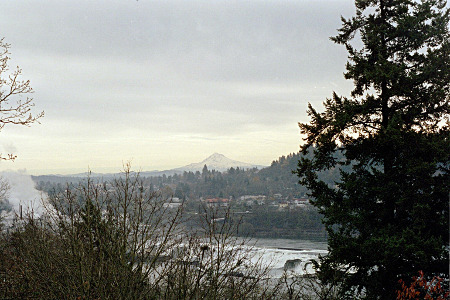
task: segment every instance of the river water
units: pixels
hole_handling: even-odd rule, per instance
[[[252,251],[254,255],[252,259],[255,262],[261,258],[263,263],[270,266],[269,276],[273,278],[280,278],[285,270],[292,275],[301,275],[315,273],[310,262],[313,260],[317,260],[320,254],[322,257],[328,253],[326,241],[295,240],[287,239],[259,239],[253,242],[254,246]]]

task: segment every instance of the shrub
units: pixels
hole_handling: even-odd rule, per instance
[[[69,187],[62,193],[56,194],[49,199],[45,216],[35,220],[32,215],[17,225],[11,233],[2,233],[1,239],[0,278],[0,299],[29,299],[33,298],[50,299],[175,299],[252,299],[269,298],[274,292],[267,283],[267,269],[258,261],[251,263],[250,249],[245,240],[233,238],[237,224],[226,222],[219,223],[211,221],[215,213],[205,209],[201,230],[194,231],[186,229],[181,221],[182,207],[174,210],[165,205],[167,200],[157,193],[147,191],[137,173],[133,173],[128,165],[123,175],[109,183],[97,182],[90,178],[76,187]]]

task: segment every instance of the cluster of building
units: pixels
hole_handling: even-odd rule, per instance
[[[200,198],[200,201],[210,208],[217,207],[226,207],[230,206],[231,202],[235,202],[236,205],[240,205],[248,207],[267,205],[271,207],[277,208],[281,210],[286,209],[290,209],[302,207],[305,208],[309,207],[310,205],[309,199],[305,198],[296,198],[288,199],[281,197],[281,194],[273,196],[269,201],[266,195],[244,195],[234,200],[230,197],[231,198]]]
[[[228,207],[231,201],[231,198],[207,198],[205,199],[201,198],[200,200],[208,207],[212,208],[213,207]]]
[[[231,203],[249,208],[256,206],[261,206],[266,205],[273,208],[281,210],[300,208],[307,208],[311,205],[308,198],[299,198],[285,197],[281,194],[274,194],[269,197],[265,195],[243,195],[234,199],[231,197],[227,198],[213,197],[200,198],[199,201],[207,207],[213,208],[220,207],[228,207]],[[177,209],[181,206],[183,201],[176,197],[172,197],[163,204],[165,208]],[[112,186],[103,183],[103,189],[109,192],[113,192]],[[149,187],[144,187],[145,191],[149,189]]]
[[[166,208],[177,209],[182,205],[182,201],[177,197],[172,197],[169,202],[164,203],[163,206],[164,207]]]

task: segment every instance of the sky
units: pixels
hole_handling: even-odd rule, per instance
[[[228,0],[182,1],[168,0],[42,1],[4,0],[0,2],[0,38],[11,45],[10,67],[21,66],[24,79],[29,79],[34,90],[34,114],[45,110],[45,117],[31,127],[8,125],[0,131],[0,153],[16,153],[16,161],[0,161],[0,170],[18,170],[32,174],[70,174],[91,170],[95,172],[117,172],[130,160],[134,169],[145,171],[170,169],[201,161],[217,151],[232,159],[266,166],[281,156],[298,151],[303,142],[297,124],[309,120],[306,113],[308,102],[320,110],[324,100],[335,92],[348,96],[353,84],[343,78],[347,56],[345,48],[330,41],[328,37],[336,35],[341,23],[340,16],[351,17],[355,10],[351,0]]]

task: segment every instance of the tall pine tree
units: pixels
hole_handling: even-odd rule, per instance
[[[303,154],[314,151],[313,159],[304,157],[299,161],[298,172],[300,182],[310,189],[314,204],[323,214],[329,237],[329,255],[321,260],[319,276],[326,282],[340,281],[342,297],[353,297],[358,294],[371,299],[394,299],[399,279],[408,280],[420,270],[428,275],[449,276],[449,168],[450,142],[449,137],[450,63],[449,11],[444,0],[355,0],[356,16],[349,19],[342,18],[342,26],[333,41],[346,47],[349,54],[345,77],[354,81],[354,89],[349,97],[342,97],[335,94],[324,102],[325,112],[318,112],[309,104],[310,123],[299,123],[302,134],[306,135],[306,142],[302,147]],[[350,171],[342,172],[340,180],[331,186],[319,180],[316,173],[341,165],[351,165]],[[337,160],[336,151],[342,151],[346,159]]]

